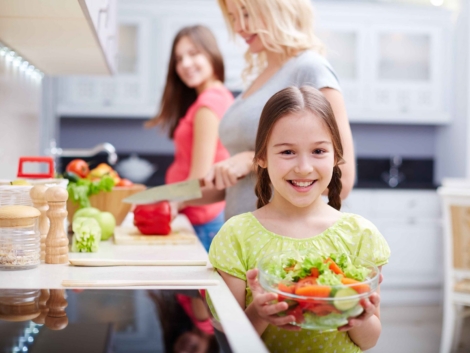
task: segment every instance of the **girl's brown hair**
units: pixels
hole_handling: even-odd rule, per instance
[[[189,87],[181,80],[176,71],[176,63],[175,50],[178,43],[183,37],[187,37],[194,45],[208,57],[212,65],[215,77],[222,82],[224,82],[224,65],[222,56],[213,33],[207,27],[200,25],[195,25],[182,28],[177,34],[173,41],[166,82],[164,92],[161,101],[159,113],[152,119],[145,123],[145,127],[151,127],[160,124],[165,128],[169,130],[169,137],[173,139],[175,130],[178,125],[180,119],[183,118],[187,110],[197,99],[197,93],[195,89]]]
[[[339,165],[344,163],[343,156],[343,149],[339,131],[333,111],[329,103],[320,91],[310,86],[303,86],[301,87],[288,87],[278,92],[269,99],[264,107],[260,118],[255,145],[255,150],[254,163],[267,158],[267,146],[270,135],[276,122],[283,117],[287,115],[307,111],[322,119],[330,131],[335,159],[335,165],[333,171],[332,178],[328,186],[328,193],[329,205],[338,210],[341,208],[341,200],[340,195],[342,187],[341,178],[342,174]],[[255,193],[258,198],[257,205],[258,209],[270,202],[272,195],[272,187],[267,168],[257,167],[257,182],[255,188]]]

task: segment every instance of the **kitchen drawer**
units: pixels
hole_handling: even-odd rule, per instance
[[[385,238],[391,250],[391,256],[388,264],[384,266],[383,270],[384,276],[384,281],[387,286],[402,287],[424,287],[437,286],[442,283],[442,226],[439,220],[428,221],[420,220],[411,223],[406,220],[376,219],[374,223]]]
[[[415,190],[411,191],[407,190],[375,190],[372,199],[372,217],[375,218],[427,218],[434,219],[440,217],[440,203],[436,191]]]

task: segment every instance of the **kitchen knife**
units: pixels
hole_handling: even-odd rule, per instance
[[[122,200],[122,202],[140,205],[141,204],[150,204],[165,200],[172,201],[182,201],[201,198],[202,196],[201,188],[205,185],[203,179],[196,180],[192,180],[176,183],[168,184],[147,189],[147,190],[134,194]]]

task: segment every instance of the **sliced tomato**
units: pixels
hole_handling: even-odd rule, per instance
[[[299,280],[296,285],[296,288],[300,288],[306,286],[315,285],[316,283],[317,278],[312,276],[309,276]]]
[[[287,315],[291,315],[294,316],[296,324],[300,324],[304,322],[304,318],[302,309],[300,306],[296,306],[296,307],[292,309],[287,311]]]
[[[332,313],[340,313],[333,305],[329,304],[322,304],[306,309],[319,316],[325,316]]]
[[[319,269],[317,268],[312,268],[311,271],[311,276],[314,277],[318,278],[320,274],[319,271]]]

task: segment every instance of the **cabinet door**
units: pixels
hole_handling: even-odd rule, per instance
[[[149,80],[154,79],[147,74],[149,62],[149,34],[150,28],[149,19],[142,17],[120,16],[118,28],[117,73],[114,77],[84,76],[67,76],[59,79],[59,98],[58,113],[62,116],[95,116],[99,115],[149,117],[155,112],[155,97],[149,97]]]
[[[373,221],[387,241],[391,250],[391,256],[388,264],[383,267],[384,281],[384,288],[391,287],[409,288],[436,287],[442,284],[442,228],[439,220],[425,219],[421,219],[412,217],[401,219],[374,219]]]
[[[365,33],[366,29],[363,25],[354,23],[346,24],[324,22],[319,24],[316,33],[323,43],[326,51],[326,57],[331,64],[337,75],[340,82],[346,104],[348,108],[348,113],[353,116],[360,113],[364,108],[364,95],[365,69],[364,65],[366,49],[366,37]]]
[[[444,68],[443,55],[442,30],[438,27],[421,25],[409,25],[392,24],[388,25],[371,25],[371,56],[369,96],[370,100],[370,109],[385,116],[393,114],[404,119],[408,116],[416,122],[433,120],[437,122],[443,118],[441,114],[443,110],[443,78]]]

